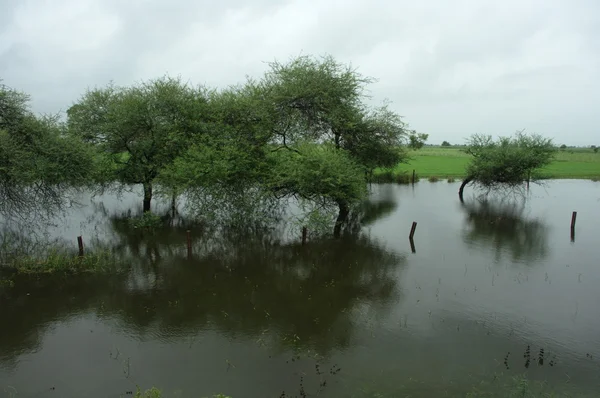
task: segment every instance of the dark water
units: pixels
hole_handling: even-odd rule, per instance
[[[532,381],[546,382],[548,389],[578,396],[599,396],[600,383],[600,184],[581,181],[556,181],[543,188],[533,187],[527,201],[480,202],[469,196],[463,206],[458,201],[456,183],[422,183],[412,186],[376,186],[363,218],[362,233],[340,240],[313,240],[303,247],[294,232],[279,240],[258,235],[245,238],[211,235],[192,225],[173,225],[153,235],[140,235],[118,217],[140,201],[135,196],[95,198],[95,203],[76,210],[49,232],[51,237],[74,243],[76,235],[83,235],[87,246],[107,246],[131,263],[131,271],[126,276],[19,279],[0,294],[0,397],[124,397],[137,386],[157,386],[168,396],[205,396],[221,392],[236,397],[405,397],[463,396],[474,389],[498,391],[515,376],[525,375]],[[190,228],[194,237],[194,258],[186,257],[185,231]],[[569,226],[572,210],[578,211],[575,241],[571,243]],[[412,220],[418,222],[413,254],[407,237]]]

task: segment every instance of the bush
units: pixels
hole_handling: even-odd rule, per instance
[[[395,172],[392,170],[385,170],[378,172],[372,176],[371,182],[376,183],[387,183],[408,184],[412,182],[412,176],[406,172]],[[418,181],[418,176],[415,180]]]
[[[162,222],[160,216],[157,215],[151,212],[146,212],[140,217],[138,217],[129,219],[129,222],[132,227],[138,229],[152,229],[156,228],[160,226]]]

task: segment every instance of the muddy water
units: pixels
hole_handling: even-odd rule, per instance
[[[468,193],[464,205],[458,201],[456,183],[420,183],[414,186],[377,185],[365,211],[361,233],[339,240],[312,240],[303,247],[295,237],[254,234],[244,237],[206,235],[201,228],[180,221],[149,235],[130,229],[120,216],[140,203],[135,195],[80,200],[85,206],[73,210],[48,231],[49,236],[74,245],[77,234],[85,236],[86,246],[103,245],[131,261],[131,271],[125,276],[18,279],[0,295],[0,396],[37,397],[120,397],[140,387],[158,386],[166,396],[206,396],[220,392],[236,397],[290,397],[461,396],[476,389],[500,392],[515,377],[526,376],[534,389],[543,381],[546,391],[562,391],[577,396],[596,396],[600,388],[600,236],[600,184],[582,181],[554,181],[543,187],[533,187],[526,201],[496,199],[484,203]],[[185,230],[193,230],[194,254],[188,260],[185,247]],[[572,210],[578,211],[575,241],[571,241],[569,226]],[[418,221],[413,252],[407,238],[412,221]]]

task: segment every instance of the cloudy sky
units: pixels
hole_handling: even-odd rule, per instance
[[[284,60],[302,54],[331,55],[379,81],[371,87],[374,102],[390,99],[394,108],[416,131],[430,133],[430,143],[460,143],[472,133],[505,135],[521,129],[550,136],[559,144],[578,145],[600,144],[600,17],[600,0],[395,0],[222,0],[0,0],[0,77],[3,83],[31,94],[35,112],[63,112],[89,87],[104,85],[112,80],[121,85],[167,74],[181,77],[193,83],[220,87],[244,81],[246,75],[260,77],[267,61]]]

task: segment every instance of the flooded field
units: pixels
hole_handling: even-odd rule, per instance
[[[500,396],[519,388],[524,376],[531,391],[594,397],[600,388],[600,184],[587,181],[550,181],[543,187],[533,186],[526,199],[480,201],[468,191],[463,205],[457,199],[458,184],[445,182],[374,186],[360,233],[339,240],[311,239],[302,246],[299,233],[287,231],[280,236],[254,234],[243,239],[225,234],[209,235],[201,227],[178,221],[151,234],[142,234],[124,221],[127,211],[140,204],[139,196],[81,198],[83,207],[74,209],[39,238],[60,239],[76,247],[76,236],[83,236],[87,247],[107,247],[132,264],[129,273],[120,276],[16,277],[13,286],[0,289],[0,397],[126,397],[139,386],[160,388],[165,396],[200,397],[221,393],[237,398],[288,397],[463,397],[470,393],[494,393]],[[407,239],[412,221],[418,222],[413,249]],[[193,238],[193,258],[186,255],[186,230]],[[570,234],[571,211],[578,211],[574,241]]]

